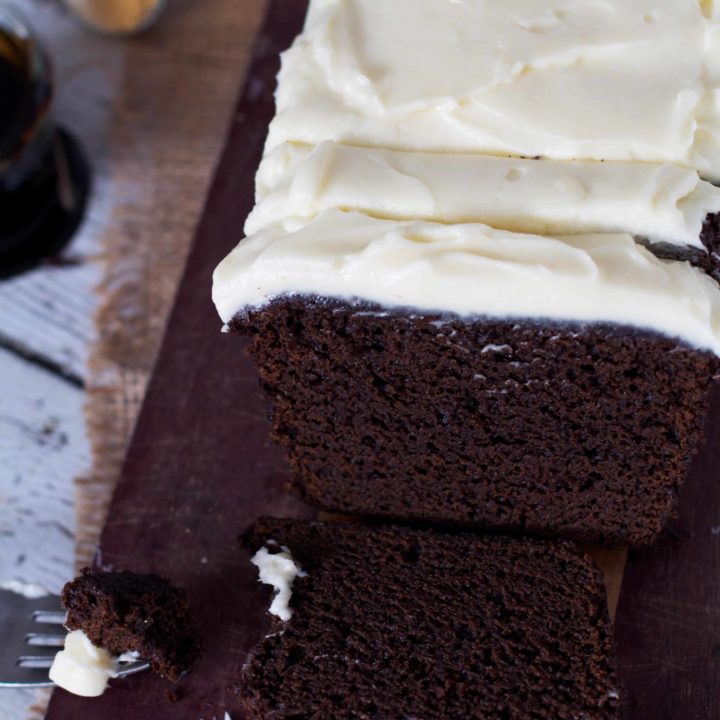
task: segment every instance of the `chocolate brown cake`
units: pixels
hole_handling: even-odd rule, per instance
[[[678,493],[701,437],[708,392],[720,359],[719,166],[720,113],[706,112],[715,91],[705,81],[708,18],[697,5],[671,4],[648,13],[622,0],[604,2],[602,23],[587,4],[568,13],[529,3],[451,3],[434,0],[355,1],[311,0],[303,32],[283,55],[275,96],[276,106],[256,178],[256,203],[244,226],[245,235],[214,272],[213,299],[224,326],[248,335],[272,412],[275,439],[286,448],[294,486],[307,501],[326,510],[453,526],[499,529],[613,544],[645,545],[653,541],[674,514]],[[667,41],[661,54],[647,54],[657,32]]]
[[[249,655],[237,690],[253,719],[399,718],[491,718],[495,720],[595,720],[617,718],[620,693],[614,678],[611,633],[603,588],[592,560],[577,553],[571,544],[464,535],[449,535],[415,530],[265,519],[258,522],[247,541],[252,553],[265,546],[273,553],[285,546],[305,574],[294,581],[290,601],[293,616],[286,623],[274,617],[270,632]]]
[[[93,572],[86,567],[79,577],[66,584],[62,592],[62,602],[67,611],[66,627],[71,630],[82,630],[95,646],[105,649],[112,655],[118,656],[128,652],[136,652],[141,659],[149,661],[153,671],[175,683],[199,656],[200,648],[199,633],[184,592],[170,585],[167,580],[152,574],[143,575],[130,572]]]
[[[285,449],[293,471],[294,488],[311,503],[329,511],[444,524],[520,531],[611,544],[643,545],[652,542],[675,511],[678,492],[701,437],[709,386],[718,369],[718,357],[653,333],[613,325],[467,319],[447,315],[393,311],[358,303],[296,297],[280,299],[231,323],[234,330],[252,334],[252,348],[272,411],[274,437]]]

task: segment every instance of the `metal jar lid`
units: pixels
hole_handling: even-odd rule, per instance
[[[106,34],[121,35],[129,35],[141,32],[151,26],[157,19],[167,4],[167,0],[64,0],[65,5],[86,25],[92,29]]]

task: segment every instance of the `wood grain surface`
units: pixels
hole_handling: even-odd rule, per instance
[[[671,535],[650,549],[629,553],[616,619],[616,630],[621,675],[627,690],[624,720],[717,720],[720,716],[720,389],[716,391],[707,424],[706,443],[696,458],[681,495],[679,522],[674,524]]]
[[[266,0],[172,0],[156,27],[139,36],[121,39],[92,33],[72,18],[61,0],[15,0],[51,56],[55,78],[54,118],[81,141],[94,168],[94,186],[88,215],[79,233],[59,259],[0,285],[0,348],[0,413],[5,434],[0,448],[0,580],[35,580],[57,592],[74,571],[74,558],[86,565],[92,555],[138,412],[214,168],[221,152],[225,134]],[[0,718],[22,719],[36,693],[18,690],[0,693]],[[54,452],[42,430],[47,427],[66,440],[61,451]],[[86,406],[91,448],[82,427]],[[34,408],[44,397],[50,400],[41,411]],[[33,718],[45,712],[36,707]]]
[[[52,59],[55,79],[54,117],[81,141],[94,168],[94,186],[89,211],[80,231],[59,259],[0,285],[0,348],[0,412],[5,433],[0,449],[0,579],[35,580],[57,592],[74,571],[74,559],[86,564],[96,548],[110,495],[115,484],[200,213],[260,21],[266,0],[172,0],[157,26],[140,36],[122,39],[93,34],[72,18],[60,0],[16,0]],[[18,690],[0,693],[0,718],[22,719],[36,693]],[[42,429],[47,426],[67,440],[60,453],[47,448]],[[89,449],[83,425],[86,406],[91,444]],[[33,408],[42,398],[51,399],[42,412]],[[98,326],[93,320],[99,304]]]
[[[243,717],[232,689],[248,648],[261,637],[268,593],[257,593],[257,575],[242,553],[236,537],[260,514],[312,515],[284,491],[284,464],[276,447],[269,442],[265,406],[259,395],[256,374],[237,337],[223,335],[210,295],[212,269],[241,237],[241,228],[253,201],[254,175],[273,108],[272,95],[279,51],[288,45],[301,26],[304,10],[300,2],[275,1],[264,32],[259,35],[252,68],[185,272],[154,373],[101,540],[97,566],[159,572],[186,588],[203,627],[204,658],[176,688],[177,700],[172,703],[165,692],[173,687],[149,673],[118,683],[100,699],[86,700],[56,689],[47,716],[49,720],[144,720],[223,720],[225,711],[235,720]]]
[[[122,74],[117,83],[117,98],[102,155],[111,171],[111,204],[100,239],[103,274],[99,285],[100,305],[96,318],[97,340],[90,349],[87,378],[87,420],[93,452],[93,467],[78,482],[77,563],[86,565],[92,558],[150,376],[214,170],[220,156],[265,5],[265,0],[172,0],[157,25],[144,34],[125,40],[113,39],[123,52]]]
[[[232,690],[248,648],[263,634],[268,592],[258,590],[256,574],[240,550],[236,537],[260,514],[312,516],[312,512],[284,493],[284,464],[277,449],[269,443],[264,404],[258,394],[256,374],[237,337],[220,335],[218,320],[209,299],[210,277],[215,264],[239,239],[244,218],[252,205],[253,177],[270,117],[278,51],[287,46],[302,24],[304,1],[275,0],[258,40],[256,54],[230,136],[181,285],[166,335],[101,541],[96,566],[160,572],[187,589],[201,621],[206,654],[193,672],[179,684],[174,702],[166,695],[167,684],[148,674],[119,683],[101,699],[89,701],[56,690],[48,715],[48,720],[125,720],[128,716],[142,720],[222,720],[226,711],[233,720],[244,717]],[[711,720],[718,715],[717,637],[720,536],[720,457],[717,443],[711,443],[697,460],[683,499],[683,523],[675,540],[631,556],[621,591],[617,620],[621,678],[630,699],[625,708],[625,720]],[[713,441],[720,427],[718,423],[708,426]]]

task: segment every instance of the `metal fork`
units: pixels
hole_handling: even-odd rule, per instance
[[[66,615],[57,596],[49,596],[38,599],[29,599],[10,591],[0,590],[0,688],[50,687],[54,685],[47,675],[56,653],[62,648],[67,633],[63,627]],[[132,662],[121,662],[117,677],[123,678],[149,668],[149,663],[141,660]]]

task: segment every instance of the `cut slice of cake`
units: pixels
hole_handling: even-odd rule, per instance
[[[71,631],[81,631],[95,648],[99,648],[116,657],[135,652],[139,658],[149,662],[156,673],[175,683],[200,655],[199,632],[184,591],[174,587],[166,580],[154,574],[140,574],[129,572],[93,572],[85,567],[80,576],[65,585],[61,598],[67,613],[66,627]]]
[[[249,655],[237,689],[253,719],[395,718],[486,718],[496,720],[607,720],[617,718],[620,694],[614,675],[612,640],[604,590],[592,561],[568,544],[494,537],[479,537],[403,529],[262,519],[246,540],[257,564],[266,570],[263,581],[284,588],[285,621],[275,614],[270,632]],[[272,573],[272,558],[280,558],[277,573]]]
[[[271,403],[274,438],[285,448],[293,473],[294,487],[311,503],[331,511],[477,527],[511,529],[605,543],[643,545],[653,541],[675,510],[679,490],[701,438],[709,388],[718,368],[720,345],[720,289],[715,281],[686,262],[659,259],[629,236],[609,234],[555,238],[507,233],[476,224],[452,225],[381,220],[356,213],[328,211],[295,231],[275,225],[242,242],[215,272],[215,299],[231,329],[250,335],[264,390]]]

